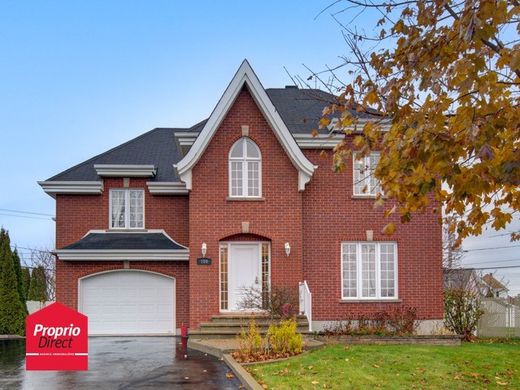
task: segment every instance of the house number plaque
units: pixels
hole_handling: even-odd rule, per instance
[[[197,265],[211,265],[213,259],[204,257],[202,258],[197,258]]]

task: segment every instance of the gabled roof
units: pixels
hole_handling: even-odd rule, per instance
[[[499,281],[490,273],[483,276],[482,279],[490,288],[496,291],[509,291],[506,286]]]
[[[315,167],[303,154],[260,82],[247,60],[244,60],[208,119],[196,140],[188,152],[176,165],[180,179],[185,183],[188,190],[192,189],[192,169],[200,159],[219,126],[244,86],[248,89],[260,110],[273,130],[275,135],[298,172],[298,189],[302,191],[314,172]]]

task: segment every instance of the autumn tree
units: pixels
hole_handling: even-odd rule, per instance
[[[461,266],[461,263],[464,256],[464,253],[461,247],[457,245],[457,234],[453,231],[450,228],[452,224],[452,218],[447,217],[445,220],[442,229],[443,237],[442,235],[443,247],[443,267],[448,270],[456,268]]]
[[[479,235],[488,225],[497,230],[505,227],[520,210],[520,44],[519,35],[520,3],[515,0],[416,1],[382,0],[345,0],[335,2],[326,9],[341,27],[349,52],[339,66],[312,73],[309,79],[316,79],[339,96],[325,108],[320,123],[321,129],[333,125],[335,130],[345,132],[351,140],[342,141],[334,150],[334,166],[341,170],[354,149],[362,157],[374,150],[382,150],[375,172],[386,199],[394,200],[386,208],[386,215],[397,214],[402,222],[409,222],[415,213],[426,210],[433,203],[442,205],[444,214],[451,217],[450,230],[457,233],[456,244],[469,235]],[[386,233],[392,233],[395,227],[391,222],[385,228]],[[370,117],[355,115],[354,111],[371,113]],[[365,18],[364,24],[355,22],[360,15]],[[512,233],[512,239],[520,238],[519,233]],[[384,204],[381,195],[375,203]],[[335,116],[339,121],[331,123]]]

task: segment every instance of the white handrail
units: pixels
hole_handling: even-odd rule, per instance
[[[308,321],[309,325],[309,331],[312,332],[312,294],[306,281],[302,281],[304,282],[299,282],[299,310],[300,314],[305,315]]]

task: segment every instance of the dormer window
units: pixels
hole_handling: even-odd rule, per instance
[[[260,150],[256,144],[249,137],[242,137],[232,146],[229,155],[229,193],[230,197],[241,198],[260,198],[262,193],[261,184],[261,155]]]
[[[110,189],[110,229],[144,229],[144,190],[140,189]]]

